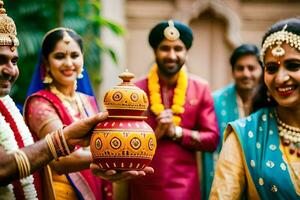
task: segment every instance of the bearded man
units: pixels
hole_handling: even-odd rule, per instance
[[[107,117],[107,113],[102,113],[77,122],[48,134],[45,138],[35,143],[33,138],[20,113],[15,104],[9,95],[14,82],[18,79],[19,72],[17,64],[18,58],[17,48],[19,44],[15,23],[11,18],[7,16],[6,11],[3,7],[4,3],[0,0],[0,159],[0,199],[16,199],[20,200],[25,199],[51,199],[52,194],[50,189],[49,174],[47,176],[47,168],[43,168],[54,159],[59,160],[61,157],[66,156],[73,152],[76,145],[85,146],[89,145],[92,128]],[[113,180],[121,180],[145,175],[148,172],[153,172],[152,168],[147,167],[143,170],[139,171],[129,171],[118,173],[114,170],[102,171],[96,164],[92,164],[91,167],[94,173],[106,179]]]
[[[207,151],[211,152],[215,150],[218,144],[219,138],[215,112],[214,113],[213,99],[209,88],[207,82],[200,78],[191,75],[187,73],[186,60],[188,52],[192,44],[193,38],[192,30],[186,25],[177,21],[170,20],[161,22],[152,28],[149,35],[149,42],[153,50],[156,61],[146,78],[140,80],[135,84],[147,93],[150,103],[149,109],[146,114],[148,118],[147,123],[154,129],[158,143],[156,153],[151,164],[155,171],[155,174],[129,181],[122,193],[126,193],[130,200],[139,200],[176,199],[200,200],[200,189],[196,155],[196,151]],[[115,192],[118,193],[118,186]]]

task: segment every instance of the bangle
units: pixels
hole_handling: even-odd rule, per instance
[[[18,149],[14,153],[14,157],[16,161],[19,173],[19,178],[21,179],[26,177],[30,175],[31,169],[29,160],[27,156],[23,151]]]
[[[65,147],[66,151],[70,153],[69,154],[73,152],[75,148],[75,146],[69,145],[71,146],[68,145],[66,139],[65,138],[64,131],[63,131],[65,127],[66,127],[68,126],[64,125],[60,132],[61,137]]]
[[[62,156],[66,156],[70,154],[71,152],[64,136],[62,128],[59,129],[47,135],[46,138],[45,138],[49,148],[55,160],[59,160],[57,159]]]
[[[60,129],[59,134],[64,146],[65,152],[66,150],[66,152],[68,156],[71,152],[68,145],[64,136],[63,129]]]
[[[31,169],[29,160],[27,156],[24,151],[20,150],[18,152],[20,155],[22,159],[23,164],[25,169],[24,177],[26,177],[30,175],[30,173]]]
[[[53,142],[51,138],[51,134],[47,134],[45,138],[49,148],[52,155],[55,160],[58,160],[58,157],[54,146]]]
[[[181,127],[179,126],[175,126],[175,133],[173,137],[171,138],[175,141],[179,139],[182,138],[183,134],[183,131]]]
[[[21,180],[24,176],[24,170],[21,159],[17,152],[15,152],[14,155],[15,160],[17,164],[17,166],[19,173],[19,177]]]

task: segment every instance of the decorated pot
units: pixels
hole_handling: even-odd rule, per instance
[[[126,71],[119,76],[124,82],[117,86],[107,92],[104,98],[104,105],[108,112],[108,119],[100,123],[94,128],[90,144],[90,147],[95,164],[96,162],[102,169],[129,170],[137,170],[142,169],[150,163],[154,155],[156,148],[156,139],[152,128],[143,120],[147,118],[142,115],[147,109],[149,104],[147,96],[145,92],[134,85],[130,80],[135,76],[127,71]]]

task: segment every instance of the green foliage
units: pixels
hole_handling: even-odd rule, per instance
[[[20,76],[15,85],[11,94],[15,101],[19,103],[23,103],[25,99],[27,90],[36,64],[38,59],[38,53],[44,36],[46,32],[56,27],[62,26],[72,28],[83,37],[84,44],[85,67],[88,69],[93,84],[99,84],[101,80],[100,73],[100,53],[103,52],[109,53],[114,61],[117,62],[117,57],[114,51],[109,47],[104,46],[102,42],[99,38],[100,34],[100,26],[106,26],[117,35],[122,35],[126,32],[119,25],[102,17],[101,14],[101,5],[98,0],[15,0],[4,0],[4,6],[6,9],[9,16],[13,18],[16,24],[20,43],[18,50],[20,58],[18,64],[20,71]]]

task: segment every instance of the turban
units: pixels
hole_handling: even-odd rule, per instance
[[[19,46],[19,41],[17,37],[17,32],[15,24],[13,20],[13,19],[8,16],[7,16],[5,8],[3,7],[4,5],[3,1],[0,1],[0,46],[11,46],[11,48],[12,50]]]
[[[175,31],[179,33],[179,38],[185,45],[188,50],[191,46],[193,41],[193,34],[191,28],[190,28],[186,25],[178,21],[170,21],[172,20],[168,21],[164,21],[154,26],[150,32],[149,37],[148,39],[149,43],[153,49],[156,49],[159,44],[162,40],[166,38],[165,29],[171,26],[172,27],[173,26],[176,30]]]

